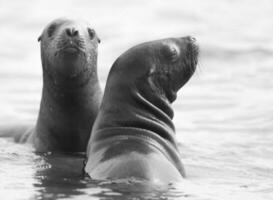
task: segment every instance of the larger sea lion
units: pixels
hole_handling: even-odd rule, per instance
[[[97,74],[97,48],[100,41],[94,30],[89,24],[83,21],[78,21],[66,19],[57,19],[47,25],[38,41],[41,41],[41,55],[43,74],[43,88],[38,119],[35,127],[25,133],[24,135],[16,139],[20,142],[30,142],[38,152],[54,151],[71,152],[85,152],[93,123],[97,115],[101,99],[102,94]]]
[[[182,38],[171,38],[154,41],[141,44],[130,49],[120,56],[113,65],[109,74],[100,110],[92,130],[91,137],[88,145],[87,154],[87,161],[85,170],[91,178],[100,180],[109,179],[113,180],[120,179],[134,178],[154,182],[161,182],[166,183],[181,180],[185,174],[179,154],[175,137],[175,130],[172,120],[174,114],[170,104],[176,99],[177,91],[188,81],[193,74],[197,65],[198,49],[192,37],[184,37]]]

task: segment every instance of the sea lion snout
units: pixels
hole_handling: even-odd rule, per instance
[[[194,42],[192,43],[196,42],[196,38],[192,36],[185,36],[187,37],[182,37],[180,38],[185,39],[189,41],[190,42]]]
[[[63,34],[64,39],[61,39],[59,43],[58,43],[62,52],[69,54],[78,54],[81,50],[83,48],[83,44],[85,44],[79,41],[83,40],[79,37],[81,37],[79,34],[79,30],[72,26],[64,29]]]
[[[68,25],[70,26],[64,27],[62,31],[57,39],[57,51],[59,52],[55,55],[59,57],[58,53],[63,53],[65,57],[66,55],[70,56],[73,55],[77,55],[81,53],[85,53],[85,47],[87,42],[85,39],[85,32],[87,32],[87,28],[85,31],[75,27],[74,24]]]
[[[65,29],[65,34],[66,32],[67,36],[72,37],[78,36],[79,35],[79,31],[75,28],[74,27],[70,27]]]
[[[199,51],[199,47],[196,42],[196,39],[193,37],[189,36],[188,39],[189,43],[187,47],[188,51],[188,53],[187,54],[191,61],[191,64],[189,65],[193,71],[196,69],[197,61],[198,61]]]
[[[187,64],[188,62],[187,66],[189,66],[193,73],[196,67],[199,54],[199,46],[198,46],[196,38],[191,36],[187,36],[185,37],[181,37],[180,40],[179,44],[181,47],[185,52],[185,57]]]
[[[85,43],[81,41],[82,40],[78,37],[72,37],[68,36],[68,37],[60,39],[57,45],[58,47],[57,54],[55,54],[55,56],[59,56],[58,52],[59,53],[63,53],[65,55],[71,56],[71,54],[79,54],[80,52],[84,53],[85,51]]]

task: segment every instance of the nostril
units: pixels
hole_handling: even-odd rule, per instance
[[[71,36],[72,35],[71,31],[72,32],[70,28],[67,28],[65,31],[68,36]]]
[[[78,35],[78,29],[77,31],[74,27],[72,28],[67,28],[65,31],[68,36],[73,37]]]
[[[78,34],[78,30],[74,29],[72,29],[72,36],[77,36]]]

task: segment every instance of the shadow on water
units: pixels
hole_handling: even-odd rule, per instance
[[[177,199],[181,199],[181,200],[185,199],[190,196],[178,190],[172,185],[168,185],[163,187],[157,186],[153,186],[147,183],[134,181],[126,181],[122,182],[118,182],[100,183],[98,184],[101,189],[101,191],[100,192],[91,194],[92,197],[98,197],[99,199],[108,200],[158,200]]]
[[[92,180],[83,173],[83,168],[85,156],[84,154],[74,154],[48,153],[46,154],[37,154],[37,158],[35,160],[35,177],[36,181],[33,185],[36,191],[31,199],[87,199],[120,200],[130,199],[134,200],[141,199],[139,200],[154,199],[184,199],[190,196],[176,189],[175,185],[171,184],[163,186],[161,185],[152,185],[143,181],[131,179],[115,181],[98,181]]]
[[[80,189],[86,188],[86,181],[84,181],[82,172],[83,167],[84,155],[82,154],[74,154],[49,153],[45,154],[39,154],[35,161],[36,167],[35,165],[36,170],[35,175],[36,183],[32,186],[34,186],[37,192],[33,198],[34,199],[52,199],[67,198],[71,196],[83,194]]]

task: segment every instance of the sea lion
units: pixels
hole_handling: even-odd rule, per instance
[[[181,38],[169,38],[145,43],[135,46],[124,53],[116,60],[111,69],[108,77],[102,102],[99,112],[93,127],[87,150],[87,162],[85,167],[85,171],[91,178],[100,180],[109,179],[114,180],[131,178],[163,183],[177,181],[181,180],[185,173],[179,154],[175,137],[175,129],[172,120],[174,114],[170,104],[176,99],[176,95],[178,91],[190,78],[193,74],[196,68],[198,55],[198,46],[194,43],[195,39],[191,37],[183,37]]]
[[[16,139],[20,142],[28,142],[33,144],[37,152],[57,151],[66,152],[85,152],[93,123],[97,115],[101,100],[102,94],[97,74],[97,48],[100,41],[94,30],[87,22],[67,19],[56,19],[46,26],[38,40],[40,41],[42,66],[43,72],[43,84],[42,95],[38,119],[35,127],[26,132],[23,136]]]

